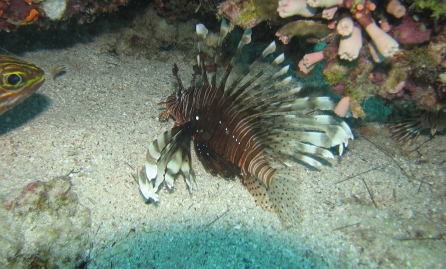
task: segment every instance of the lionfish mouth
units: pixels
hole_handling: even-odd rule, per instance
[[[239,177],[255,199],[257,204],[267,210],[275,211],[286,225],[293,225],[298,221],[297,186],[298,173],[292,162],[312,166],[319,166],[323,158],[333,158],[332,148],[337,148],[340,155],[353,137],[351,130],[345,122],[330,115],[300,115],[299,111],[308,109],[333,110],[336,105],[327,97],[297,98],[296,93],[300,91],[300,87],[292,88],[288,86],[292,80],[292,76],[285,76],[290,66],[278,67],[284,60],[284,53],[278,56],[266,66],[262,63],[277,50],[273,41],[254,62],[242,72],[234,72],[236,64],[242,53],[242,48],[251,42],[251,29],[246,30],[231,61],[225,69],[219,72],[222,43],[230,28],[223,19],[214,61],[210,63],[204,62],[205,57],[204,44],[208,31],[201,23],[196,26],[198,41],[198,64],[189,87],[185,88],[178,74],[178,67],[174,65],[173,74],[178,83],[178,89],[166,99],[166,110],[162,118],[171,116],[176,120],[173,128],[163,133],[148,146],[145,164],[138,175],[140,190],[145,200],[158,202],[159,198],[157,193],[163,183],[169,188],[173,188],[174,182],[179,175],[183,175],[190,191],[196,178],[191,165],[191,143],[204,168],[214,175],[219,175],[226,178]],[[201,83],[197,83],[197,78],[201,78]],[[279,163],[280,168],[272,164]]]
[[[438,130],[439,132],[446,128],[446,112],[441,110],[439,111],[426,111],[422,110],[424,111],[419,111],[410,113],[409,117],[394,123],[389,126],[390,131],[392,136],[400,145],[404,145],[408,142],[410,146],[416,141],[420,134],[424,130],[429,129],[432,136],[436,134]]]

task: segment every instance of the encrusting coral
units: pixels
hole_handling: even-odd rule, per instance
[[[41,29],[48,29],[52,21],[65,21],[74,17],[81,23],[94,21],[98,13],[113,12],[118,10],[118,6],[122,6],[127,4],[130,0],[112,0],[108,1],[96,0],[77,0],[75,1],[61,0],[0,0],[0,31],[5,31],[7,32],[15,30],[21,26],[37,23]]]
[[[2,205],[0,209],[0,228],[2,232],[0,239],[0,268],[75,268],[91,246],[88,237],[84,236],[91,227],[91,215],[90,210],[80,204],[77,195],[73,190],[70,176],[63,176],[51,179],[47,182],[37,181],[32,182],[25,186],[17,197],[10,199],[2,198]],[[39,266],[35,265],[37,259]]]
[[[314,68],[316,64],[324,59],[324,55],[323,51],[318,51],[320,52],[309,53],[311,54],[306,54],[303,58],[298,64],[299,70],[305,74],[307,74]]]

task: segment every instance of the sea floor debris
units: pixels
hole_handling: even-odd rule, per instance
[[[84,257],[89,246],[89,239],[87,234],[91,226],[91,218],[89,209],[79,204],[77,196],[72,189],[71,179],[67,176],[61,176],[47,182],[37,181],[30,183],[23,189],[18,197],[4,200],[0,212],[1,217],[0,226],[2,233],[0,237],[1,251],[0,264],[2,268],[74,268],[80,259]]]

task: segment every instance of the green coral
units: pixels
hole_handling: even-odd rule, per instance
[[[274,19],[276,16],[277,2],[269,0],[239,0],[241,1],[226,2],[221,5],[219,14],[231,19],[225,12],[225,8],[229,11],[237,13],[235,17],[231,22],[243,28],[251,28],[257,24],[263,21]]]
[[[446,2],[442,0],[438,1],[439,0],[406,0],[405,2],[409,5],[410,9],[419,12],[425,10],[429,10],[433,11],[431,16],[437,20],[441,17],[446,17]]]
[[[381,97],[377,97],[369,98],[361,102],[361,106],[366,116],[365,119],[369,121],[387,122],[388,116],[392,114],[392,108],[385,104],[385,99]]]

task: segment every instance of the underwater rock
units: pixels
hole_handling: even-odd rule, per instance
[[[401,44],[407,44],[412,45],[421,44],[427,42],[431,39],[432,29],[428,29],[423,22],[417,22],[411,17],[408,16],[403,18],[400,24],[393,27],[390,32],[397,41]]]
[[[89,247],[88,237],[85,235],[91,227],[91,218],[89,209],[79,204],[77,196],[73,191],[71,182],[68,176],[54,178],[48,182],[37,181],[28,184],[16,198],[9,200],[3,200],[3,205],[0,209],[0,228],[5,231],[0,238],[1,250],[0,267],[5,268],[9,267],[20,268],[74,268],[84,257]]]
[[[68,0],[9,0],[7,1],[0,1],[0,30],[9,32],[15,30],[21,26],[37,23],[41,29],[47,29],[55,21],[66,21],[73,17],[81,23],[94,21],[98,14],[118,11],[118,6],[127,5],[131,0],[115,0],[105,1],[83,0],[78,0],[74,1]]]
[[[150,9],[134,20],[135,27],[129,28],[123,28],[122,33],[119,37],[111,50],[115,52],[118,56],[125,55],[130,55],[138,57],[143,57],[163,61],[167,61],[172,55],[168,52],[175,50],[191,51],[195,44],[195,36],[192,34],[195,27],[194,23],[190,21],[186,22],[182,22],[177,25],[173,25],[166,20],[157,15],[155,11]]]

